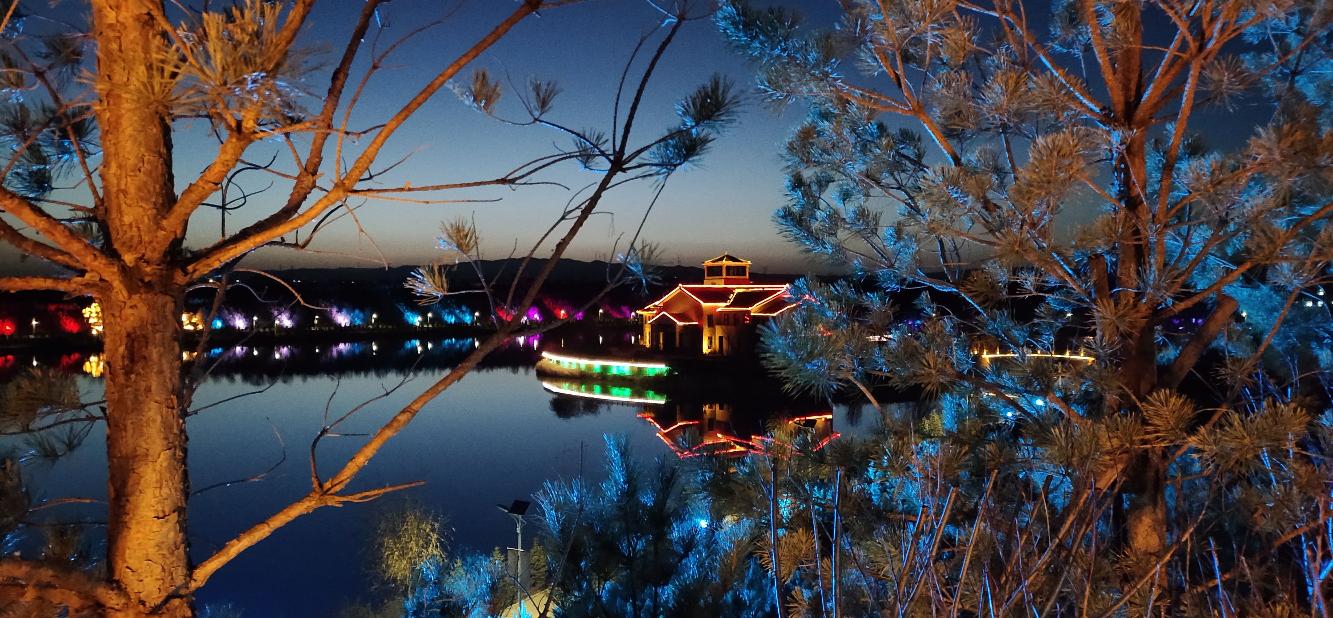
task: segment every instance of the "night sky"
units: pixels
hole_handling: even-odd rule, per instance
[[[666,56],[648,91],[633,141],[641,145],[675,124],[673,104],[716,72],[730,79],[747,100],[737,123],[721,136],[698,165],[676,173],[651,215],[644,238],[660,245],[663,264],[693,264],[726,251],[753,260],[757,271],[801,273],[825,269],[778,235],[770,216],[785,200],[781,154],[787,136],[805,113],[800,105],[780,110],[763,103],[754,91],[754,71],[729,50],[710,19],[688,23]],[[609,130],[617,77],[640,35],[661,24],[663,17],[648,0],[587,0],[527,18],[455,80],[465,83],[478,68],[522,88],[532,78],[556,81],[563,90],[548,118],[572,128]],[[247,265],[274,268],[294,266],[361,266],[421,264],[444,256],[435,246],[440,221],[473,216],[483,239],[483,258],[494,259],[524,254],[564,206],[572,191],[545,185],[515,189],[482,189],[434,196],[489,202],[421,205],[379,201],[365,204],[356,213],[364,235],[348,217],[320,233],[310,252],[266,248],[247,259]],[[522,163],[570,145],[569,138],[547,127],[513,127],[479,113],[447,89],[436,95],[392,140],[380,158],[385,165],[407,156],[407,161],[376,180],[385,186],[433,184],[495,178]],[[350,128],[365,129],[386,119],[426,81],[513,10],[516,0],[393,0],[382,11],[381,47],[424,24],[440,19],[444,22],[400,48],[368,85]],[[579,259],[605,258],[631,235],[651,196],[651,180],[612,192],[566,256]],[[328,69],[336,60],[363,4],[358,0],[319,1],[301,40],[323,66],[304,78],[305,106],[315,111],[327,86]],[[177,185],[182,188],[210,161],[218,146],[202,121],[179,121],[176,138]],[[1212,141],[1232,147],[1250,135],[1255,114],[1266,114],[1271,102],[1248,100],[1232,111],[1207,110],[1196,115]],[[286,197],[286,182],[256,172],[240,178],[248,190],[275,184],[227,219],[231,231],[273,210]],[[755,4],[781,4],[801,12],[807,23],[822,27],[833,22],[839,10],[834,0],[762,0]],[[217,240],[220,232],[218,212],[204,208],[193,219],[188,245],[200,248]],[[598,178],[570,164],[544,173],[539,179],[578,188]],[[276,154],[276,169],[294,168],[286,147],[281,142],[252,145],[247,159],[263,163]],[[63,2],[50,9],[41,1],[28,9],[56,12],[63,21],[78,22],[81,2]],[[0,246],[0,270],[32,270],[36,261],[19,262],[13,249]],[[524,118],[510,87],[498,105],[499,114],[515,120]],[[645,65],[641,57],[630,76],[637,76]],[[348,145],[348,159],[360,151],[355,143]],[[55,197],[75,201],[69,192]],[[549,254],[550,242],[538,255]]]
[[[748,100],[738,123],[720,138],[700,165],[675,175],[652,213],[645,238],[662,245],[662,262],[693,264],[727,250],[755,261],[757,270],[807,271],[797,248],[779,238],[769,217],[783,201],[784,178],[780,156],[785,137],[804,112],[796,107],[779,113],[753,94],[753,72],[728,49],[713,24],[707,19],[686,25],[647,93],[644,114],[636,124],[637,144],[650,139],[674,124],[673,103],[717,72],[729,77]],[[532,78],[554,79],[563,89],[549,118],[575,128],[609,128],[616,79],[639,36],[661,22],[661,15],[643,0],[590,0],[527,19],[472,66],[522,85]],[[253,256],[250,263],[271,267],[303,265],[373,265],[381,253],[392,264],[422,263],[442,255],[434,246],[438,222],[461,215],[474,216],[483,239],[484,258],[505,258],[517,245],[522,253],[550,223],[571,194],[553,186],[515,189],[492,189],[450,194],[450,198],[495,199],[499,202],[432,205],[375,202],[358,211],[358,218],[374,243],[358,233],[350,220],[344,220],[317,240],[314,248],[332,253],[300,254],[287,250],[268,250]],[[383,162],[411,153],[410,160],[383,179],[386,185],[409,181],[415,186],[496,177],[518,164],[568,144],[568,139],[549,128],[507,126],[468,107],[451,92],[442,92],[394,137]],[[511,0],[444,2],[437,0],[395,0],[383,12],[385,42],[437,17],[447,16],[445,23],[401,49],[392,68],[372,82],[358,114],[366,126],[390,114],[440,67],[515,8]],[[595,216],[568,255],[582,260],[609,255],[616,237],[631,234],[649,199],[651,180],[612,193],[602,209],[611,214]],[[333,64],[362,4],[351,0],[319,3],[304,41],[325,47],[324,64]],[[195,127],[183,124],[177,152],[178,185],[205,166],[216,146]],[[218,238],[218,215],[211,211],[195,215],[190,242],[195,247]],[[597,178],[571,165],[547,173],[543,179],[579,187]],[[284,194],[281,183],[255,200],[250,216],[230,214],[228,227],[270,209]],[[281,165],[286,151],[275,143],[257,146],[250,158],[263,161],[276,151]],[[515,97],[507,96],[498,105],[501,115],[521,118]],[[833,7],[832,3],[810,1],[803,7],[808,15]],[[325,71],[306,80],[312,90],[323,91]],[[252,187],[268,183],[255,174],[248,176]]]

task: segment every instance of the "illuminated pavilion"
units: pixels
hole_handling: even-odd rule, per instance
[[[702,284],[681,284],[657,301],[638,311],[643,329],[641,344],[646,348],[669,353],[697,353],[707,356],[727,356],[747,352],[753,348],[756,325],[796,306],[787,284],[765,285],[751,283],[749,261],[727,254],[703,262],[704,280]]]

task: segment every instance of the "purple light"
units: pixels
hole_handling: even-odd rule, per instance
[[[366,316],[364,312],[356,309],[341,307],[337,307],[330,309],[331,319],[339,326],[345,327],[362,325],[365,322]]]
[[[615,305],[603,304],[600,308],[604,315],[614,319],[622,320],[631,318],[634,314],[634,309],[625,305]]]
[[[362,352],[363,344],[357,343],[344,342],[333,345],[327,352],[327,355],[332,358],[337,358],[358,355]]]
[[[282,310],[274,310],[274,317],[273,315],[274,324],[281,328],[291,328],[295,326],[295,321],[293,316],[290,311],[284,309]]]

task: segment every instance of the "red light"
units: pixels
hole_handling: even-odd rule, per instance
[[[76,334],[82,329],[82,325],[81,321],[69,315],[62,314],[58,318],[58,326],[62,332],[69,334]]]
[[[0,319],[0,335],[10,336],[16,333],[16,325],[14,321],[9,319]]]

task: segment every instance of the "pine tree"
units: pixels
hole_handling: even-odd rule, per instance
[[[549,260],[508,294],[520,316],[530,307],[546,278],[609,190],[636,180],[657,181],[659,192],[672,173],[695,162],[733,115],[736,102],[721,79],[705,85],[678,107],[679,121],[651,139],[639,140],[643,92],[684,20],[685,1],[653,31],[666,41],[640,48],[651,56],[627,68],[622,86],[639,88],[618,101],[614,132],[610,137],[573,131],[548,119],[558,89],[548,82],[533,82],[522,100],[526,124],[558,130],[574,144],[496,178],[433,184],[434,178],[391,187],[383,174],[398,164],[381,159],[387,145],[427,103],[459,79],[468,65],[525,19],[543,9],[569,4],[568,0],[523,0],[455,57],[432,67],[416,89],[392,93],[399,105],[364,128],[349,123],[365,121],[358,106],[405,41],[440,24],[428,23],[383,46],[375,43],[385,0],[364,0],[327,68],[319,71],[300,33],[311,23],[316,0],[181,3],[158,0],[90,0],[90,26],[28,12],[16,1],[0,2],[0,83],[7,97],[0,107],[0,141],[8,148],[0,196],[0,240],[53,268],[53,276],[0,277],[0,291],[53,290],[95,298],[103,313],[109,499],[105,569],[94,572],[10,556],[0,560],[0,598],[48,602],[71,611],[117,616],[193,616],[192,596],[218,569],[289,522],[321,508],[369,501],[414,482],[355,492],[348,487],[383,446],[408,425],[425,404],[457,381],[521,327],[517,320],[496,319],[496,331],[459,365],[390,417],[326,478],[313,462],[310,492],[226,542],[211,555],[192,563],[185,520],[190,496],[185,417],[194,383],[183,372],[181,315],[185,290],[201,285],[222,292],[243,259],[263,247],[308,248],[313,235],[366,199],[439,203],[442,192],[484,186],[518,187],[533,182],[533,176],[561,163],[581,164],[597,175],[595,188],[576,194],[551,229]],[[232,210],[235,203],[225,195],[241,175],[259,172],[275,176],[282,194],[269,211],[253,212],[252,223],[202,247],[186,241],[188,229],[205,207]],[[218,139],[217,151],[202,171],[188,174],[174,166],[174,141],[188,119]],[[456,90],[478,109],[494,113],[501,89],[482,72]],[[249,160],[269,148],[278,155],[268,165]],[[623,254],[637,256],[642,247],[632,241]]]
[[[861,477],[861,495],[874,502],[893,486],[903,502],[878,506],[920,516],[907,528],[867,522],[866,534],[889,529],[905,548],[934,537],[935,552],[888,556],[866,544],[858,552],[905,566],[924,555],[964,570],[928,600],[938,610],[1004,614],[1018,602],[1078,613],[1167,605],[1204,614],[1279,604],[1328,612],[1330,538],[1329,381],[1333,328],[1326,299],[1333,249],[1330,11],[1321,2],[1021,1],[847,1],[831,29],[806,28],[794,12],[726,1],[716,17],[723,34],[759,69],[758,88],[771,102],[808,104],[811,113],[787,142],[789,203],[774,216],[782,233],[806,250],[852,272],[849,282],[798,284],[803,305],[766,334],[768,361],[797,389],[857,388],[871,397],[885,388],[925,393],[923,408],[905,420],[887,413],[882,468]],[[901,584],[867,603],[917,612]],[[1061,556],[1055,580],[1033,569]]]

